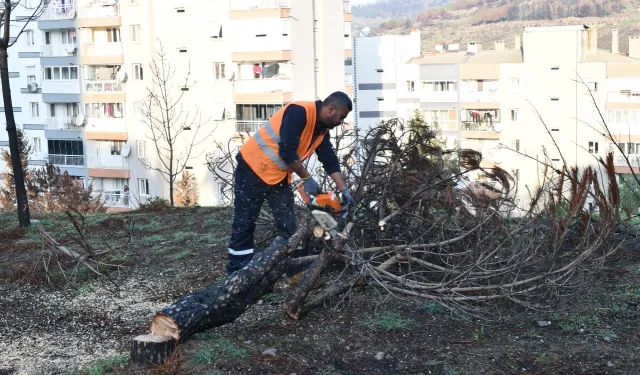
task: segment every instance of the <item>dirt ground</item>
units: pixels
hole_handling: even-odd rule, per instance
[[[114,294],[110,283],[97,277],[84,267],[69,269],[69,264],[50,261],[48,283],[37,225],[24,232],[15,227],[15,217],[0,214],[0,375],[27,374],[132,374],[298,374],[444,374],[640,374],[640,251],[633,245],[623,247],[618,260],[607,266],[588,289],[545,312],[523,312],[514,308],[498,308],[497,317],[506,318],[501,324],[460,317],[437,303],[396,298],[369,286],[354,292],[334,306],[318,309],[300,321],[292,321],[283,314],[281,305],[291,287],[284,281],[234,323],[197,335],[183,344],[164,367],[136,369],[129,362],[128,346],[135,335],[145,333],[151,318],[156,312],[186,293],[200,289],[225,276],[224,267],[231,215],[228,209],[198,208],[112,215],[99,214],[87,216],[89,241],[97,249],[112,248],[103,261],[124,266],[109,273],[120,286],[119,293]],[[62,215],[40,217],[39,227],[54,235],[61,244],[76,249],[71,223]]]

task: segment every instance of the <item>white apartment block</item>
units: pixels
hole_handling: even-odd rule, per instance
[[[530,193],[539,183],[539,166],[535,161],[500,147],[504,145],[542,160],[544,147],[553,165],[561,165],[562,159],[540,118],[544,121],[560,148],[567,164],[582,166],[595,163],[593,156],[604,156],[611,147],[611,140],[603,136],[598,108],[634,163],[638,165],[640,141],[640,37],[631,37],[629,55],[619,53],[618,32],[613,30],[612,52],[597,48],[597,28],[585,26],[562,26],[558,27],[528,27],[514,39],[514,49],[507,49],[504,41],[496,42],[494,50],[484,49],[480,42],[468,42],[466,51],[459,51],[459,44],[437,45],[434,52],[415,54],[420,42],[411,39],[413,35],[392,37],[409,43],[402,59],[391,58],[389,50],[394,45],[387,36],[357,38],[355,45],[355,79],[358,108],[356,120],[358,127],[363,128],[385,119],[396,116],[408,119],[416,108],[422,110],[428,122],[439,129],[448,140],[457,139],[462,147],[480,150],[483,155],[483,167],[498,166],[512,173],[518,182],[518,197],[525,207]],[[630,172],[620,155],[615,155],[618,173]],[[385,78],[382,74],[390,71],[407,73]],[[585,82],[594,94],[595,104],[586,86],[581,81]],[[482,180],[483,176],[477,173],[472,178]]]
[[[349,69],[352,57],[351,16],[349,0],[212,0],[208,1],[112,0],[53,0],[39,20],[30,22],[28,29],[10,51],[11,84],[17,123],[37,148],[28,164],[41,166],[48,162],[92,185],[108,207],[131,208],[151,197],[158,196],[168,198],[168,185],[159,173],[145,168],[142,161],[157,165],[155,143],[149,139],[150,130],[143,122],[139,110],[147,98],[147,89],[154,89],[150,64],[157,56],[161,42],[169,63],[175,70],[172,95],[184,95],[182,103],[185,111],[199,111],[203,121],[209,119],[201,135],[214,134],[193,151],[198,156],[189,162],[188,169],[198,180],[201,206],[220,204],[220,186],[205,164],[207,152],[214,152],[216,143],[226,146],[230,140],[240,140],[239,135],[254,132],[275,112],[291,101],[322,99],[337,90],[353,95],[353,76]],[[187,90],[179,85],[188,71],[194,85]],[[5,131],[0,136],[0,147],[8,147]]]

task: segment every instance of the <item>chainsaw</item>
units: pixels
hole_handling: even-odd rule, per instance
[[[308,194],[304,189],[304,184],[300,183],[297,188],[297,191],[303,201],[310,210],[312,215],[321,227],[324,231],[328,232],[332,239],[340,236],[338,227],[343,227],[346,222],[346,218],[349,213],[349,204],[343,205],[333,191],[327,192],[319,192],[315,195]],[[349,255],[351,264],[356,264],[355,259],[355,253],[349,250]]]

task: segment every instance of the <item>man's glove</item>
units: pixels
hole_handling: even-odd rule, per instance
[[[351,205],[355,204],[355,202],[348,188],[346,188],[341,190],[344,201],[349,205]]]
[[[303,179],[303,188],[305,192],[309,194],[314,196],[318,194],[320,190],[320,186],[312,176],[310,176],[305,179]]]

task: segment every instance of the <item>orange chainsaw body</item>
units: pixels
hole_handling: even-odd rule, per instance
[[[322,210],[332,214],[332,215],[339,216],[341,215],[343,208],[337,195],[333,192],[325,192],[312,196],[305,192],[303,187],[303,183],[298,185],[297,190],[301,197],[304,203],[314,209]]]

